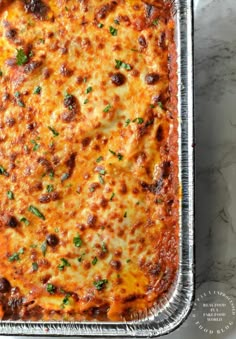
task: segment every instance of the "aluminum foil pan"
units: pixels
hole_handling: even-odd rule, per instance
[[[7,335],[23,335],[64,336],[129,337],[155,337],[166,334],[172,331],[182,324],[190,312],[193,301],[194,289],[194,190],[193,127],[193,79],[192,56],[192,0],[174,0],[176,27],[176,42],[178,57],[178,76],[179,74],[178,93],[179,129],[179,155],[180,181],[182,185],[182,202],[180,208],[180,229],[179,268],[177,281],[175,286],[157,308],[152,310],[152,314],[143,319],[124,323],[118,322],[50,322],[42,322],[4,321],[0,322],[0,334]]]

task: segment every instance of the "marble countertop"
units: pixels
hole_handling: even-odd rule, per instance
[[[233,304],[236,305],[236,104],[236,0],[194,0],[195,14],[195,100],[196,134],[196,218],[196,296],[197,300],[203,296],[205,301],[210,300],[208,291],[220,291],[229,297]],[[233,324],[221,334],[213,335],[206,333],[196,325],[196,320],[202,315],[198,304],[195,310],[178,330],[164,338],[169,339],[236,339],[236,315]]]

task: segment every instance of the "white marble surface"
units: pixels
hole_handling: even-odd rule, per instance
[[[196,297],[209,290],[217,289],[230,296],[236,306],[236,0],[195,0],[195,95],[196,137],[197,141],[196,152],[197,176],[196,185],[197,189],[196,216],[196,258],[197,286]],[[191,314],[187,321],[175,332],[165,337],[167,339],[236,339],[236,318],[233,326],[222,335],[214,335],[204,334],[195,324]]]

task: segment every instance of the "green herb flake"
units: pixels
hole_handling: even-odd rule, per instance
[[[46,189],[48,193],[50,193],[54,191],[54,186],[50,184],[48,185],[47,185]]]
[[[101,290],[105,287],[108,282],[108,280],[106,279],[100,279],[102,280],[94,281],[93,284],[97,290]]]
[[[108,113],[110,110],[112,106],[109,104],[104,108],[103,112],[106,113]]]
[[[86,104],[89,102],[88,98],[87,100],[86,98],[83,103]]]
[[[123,160],[123,155],[120,153],[118,153],[117,156],[119,161]]]
[[[37,271],[38,269],[38,264],[35,262],[33,262],[32,265],[32,269],[33,271]]]
[[[95,258],[92,260],[92,265],[96,265],[97,261],[98,261],[97,257],[93,257]]]
[[[103,177],[100,175],[98,175],[99,181],[102,185],[103,184],[105,183]]]
[[[5,169],[3,169],[5,168],[0,165],[0,175],[9,176],[9,175]]]
[[[29,141],[34,145],[33,147],[33,151],[37,151],[40,147],[40,144],[39,144],[34,140]]]
[[[3,73],[1,69],[0,70],[0,77],[4,76],[3,75]]]
[[[110,198],[110,201],[112,201],[115,196],[115,193],[113,192]]]
[[[64,307],[70,304],[70,299],[69,301],[70,295],[71,294],[68,294],[63,298],[61,308],[65,308]]]
[[[59,259],[61,260],[61,264],[58,265],[58,269],[61,271],[63,271],[65,267],[70,267],[71,265],[68,261],[67,259],[63,258]]]
[[[44,241],[41,246],[41,250],[44,257],[45,257],[47,249],[47,243],[48,242]]]
[[[153,20],[152,24],[155,26],[157,26],[159,22],[159,21],[160,20],[157,19]]]
[[[119,20],[118,19],[114,19],[114,23],[118,25],[120,24]]]
[[[19,261],[20,259],[20,254],[24,254],[24,249],[22,248],[20,248],[18,252],[12,254],[8,259],[10,262]]]
[[[103,253],[107,253],[108,251],[107,247],[105,243],[106,242],[102,242],[101,248],[102,246],[102,251]]]
[[[20,257],[18,253],[14,253],[7,259],[11,262],[18,261],[20,260]]]
[[[25,105],[23,101],[21,100],[17,100],[17,102],[18,106],[23,107],[25,107]]]
[[[159,100],[158,105],[161,109],[163,109],[163,105],[162,102],[161,103]]]
[[[22,65],[26,64],[28,62],[28,58],[23,49],[21,48],[19,49],[17,49],[17,56],[16,54],[17,65],[21,66]]]
[[[49,176],[52,180],[54,177],[54,172],[52,171],[49,172]]]
[[[81,237],[78,235],[77,236],[73,238],[73,242],[76,248],[77,247],[81,247],[83,242],[82,241]]]
[[[116,152],[115,152],[110,149],[109,150],[109,151],[111,154],[116,156]]]
[[[127,218],[127,210],[124,214],[124,218]]]
[[[112,36],[117,36],[118,30],[112,26],[111,27],[110,25],[109,30]]]
[[[18,91],[14,93],[14,96],[17,98],[21,97],[20,96],[20,92]]]
[[[96,161],[98,163],[100,163],[103,159],[103,157],[101,156],[97,158]]]
[[[28,211],[29,211],[36,216],[43,220],[45,220],[45,216],[37,209],[39,208],[34,207],[36,206],[30,205],[28,209]]]
[[[64,98],[67,99],[73,98],[72,97],[72,95],[67,92],[65,92]]]
[[[92,92],[93,88],[90,86],[86,89],[85,93],[87,94],[91,92]]]
[[[98,23],[97,27],[99,28],[103,28],[105,26],[101,23]]]
[[[27,227],[30,223],[29,220],[24,217],[23,216],[20,220],[20,222],[23,222]]]
[[[37,95],[41,94],[42,87],[41,86],[37,86],[37,88],[36,86],[33,92],[33,94],[39,94]]]
[[[62,182],[66,180],[70,177],[69,173],[63,173],[61,177],[61,180]]]
[[[49,292],[50,294],[54,294],[56,289],[56,287],[52,284],[47,284],[47,288],[46,286],[47,292]]]
[[[94,192],[95,190],[95,188],[93,186],[89,188],[90,193],[91,192]]]
[[[154,109],[155,107],[155,105],[154,104],[150,104],[150,108]]]
[[[130,124],[131,120],[129,119],[128,118],[125,122],[125,127],[126,127]]]
[[[84,257],[86,253],[84,253],[80,255],[77,260],[79,261],[77,262],[82,262],[83,258]]]
[[[49,126],[48,125],[48,129],[52,132],[54,137],[59,136],[59,133],[53,128]]]
[[[14,200],[14,193],[12,191],[8,191],[7,194],[8,199],[10,200]]]
[[[130,263],[131,261],[131,259],[127,259],[126,262],[126,263]]]
[[[107,173],[106,170],[102,169],[98,172],[102,175],[105,175]]]
[[[139,118],[134,119],[133,122],[137,122],[137,124],[142,124],[144,122],[143,118],[137,117]]]
[[[123,68],[127,70],[131,70],[132,69],[130,64],[120,61],[122,60],[117,60],[116,58],[115,63],[116,63],[115,67],[118,69]]]

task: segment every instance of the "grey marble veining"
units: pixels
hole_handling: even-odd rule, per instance
[[[236,306],[236,0],[195,0],[194,4],[195,12],[195,106],[196,124],[196,186],[197,190],[196,195],[196,282],[197,288],[196,297],[209,290],[219,290],[230,296]],[[222,335],[212,336],[201,332],[195,324],[195,319],[190,315],[187,321],[175,332],[165,337],[167,339],[206,339],[210,338],[217,339],[236,339],[236,318],[233,326]]]

